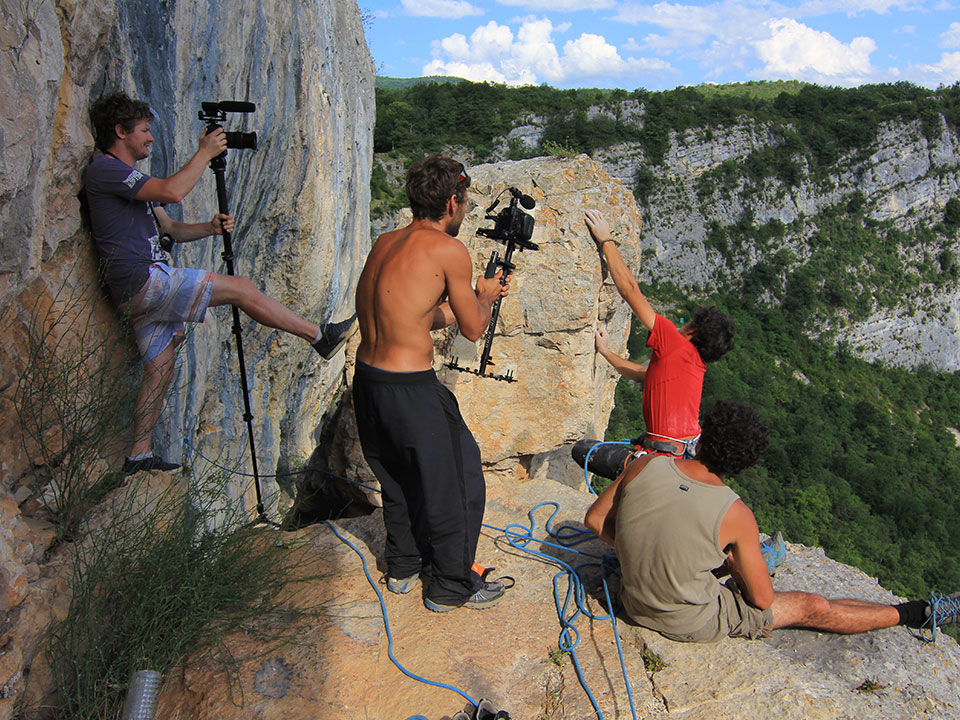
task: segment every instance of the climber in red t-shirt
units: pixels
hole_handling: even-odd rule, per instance
[[[618,291],[650,333],[647,344],[653,351],[648,365],[640,365],[621,357],[609,350],[606,330],[599,329],[596,336],[596,349],[621,375],[644,384],[643,411],[646,433],[635,441],[639,450],[678,457],[693,457],[700,432],[699,413],[703,379],[707,363],[720,359],[733,345],[734,327],[730,318],[714,306],[698,308],[691,321],[678,328],[663,316],[657,314],[640,290],[636,280],[623,260],[612,237],[609,224],[599,211],[587,210],[585,222],[607,266]],[[574,459],[583,466],[590,454],[590,471],[612,479],[619,475],[634,449],[624,445],[608,445],[594,449],[598,440],[580,440],[573,448]]]

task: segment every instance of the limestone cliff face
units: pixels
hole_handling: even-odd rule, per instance
[[[487,469],[521,477],[536,475],[583,485],[583,474],[570,459],[568,445],[584,437],[603,437],[613,404],[617,373],[594,351],[594,334],[600,323],[608,329],[614,350],[624,354],[631,314],[604,270],[584,222],[584,209],[597,208],[618,223],[618,237],[636,238],[640,225],[639,211],[630,192],[596,163],[584,156],[570,159],[539,158],[471,167],[470,201],[476,205],[464,220],[459,235],[474,259],[474,278],[483,272],[492,251],[506,252],[502,242],[476,235],[478,227],[493,228],[494,222],[484,219],[484,211],[502,191],[512,186],[536,200],[536,207],[528,212],[537,220],[532,240],[540,250],[517,250],[511,259],[516,266],[509,295],[503,299],[487,374],[512,374],[517,382],[502,382],[449,368],[450,361],[475,370],[484,347],[484,337],[474,344],[461,335],[455,326],[435,333],[435,367],[441,382],[455,392],[465,420],[476,437]],[[345,400],[336,445],[335,468],[349,476],[376,482],[362,459],[350,403]],[[629,241],[621,247],[628,262],[637,263],[637,247]],[[395,223],[400,227],[410,221],[409,211],[401,212]],[[507,206],[511,195],[506,192],[497,211]]]
[[[17,628],[17,619],[38,615],[37,562],[50,538],[48,527],[32,516],[45,480],[32,469],[50,461],[20,430],[15,395],[41,329],[60,358],[78,357],[84,347],[121,341],[119,353],[134,363],[111,308],[94,281],[96,265],[89,236],[81,226],[78,199],[81,174],[94,148],[87,114],[91,101],[102,93],[122,89],[149,102],[156,114],[153,153],[139,168],[158,177],[172,174],[192,155],[203,128],[196,116],[202,100],[246,100],[257,104],[255,114],[228,116],[225,129],[258,132],[259,149],[229,151],[226,174],[230,207],[237,217],[235,272],[306,317],[320,321],[352,314],[353,290],[369,241],[367,214],[374,114],[374,67],[365,43],[358,7],[353,0],[325,0],[293,4],[270,0],[243,2],[112,0],[94,3],[40,0],[27,3],[5,3],[0,27],[0,92],[4,106],[0,126],[0,506],[4,518],[0,544],[0,614],[12,611],[13,633],[4,625],[0,669],[0,718],[22,689],[21,668],[35,650],[35,632]],[[157,451],[203,470],[196,450],[229,466],[247,470],[248,448],[229,310],[213,310],[183,348],[155,444]],[[261,474],[304,459],[314,450],[323,415],[342,383],[343,355],[323,364],[304,341],[258,327],[244,317],[244,346]],[[167,208],[173,217],[195,222],[209,219],[217,208],[213,174],[206,174],[180,207]],[[224,271],[219,238],[211,238],[174,250],[174,264]],[[285,504],[275,482],[265,480],[267,508]],[[126,440],[120,440],[98,472],[118,466]]]
[[[794,251],[801,263],[809,253],[809,241],[818,230],[818,213],[845,203],[852,193],[862,193],[865,217],[908,231],[920,225],[933,226],[941,220],[947,200],[960,196],[960,137],[941,120],[939,137],[927,139],[919,123],[890,122],[881,126],[874,144],[859,154],[842,157],[825,181],[814,178],[804,162],[799,161],[800,184],[791,188],[773,177],[747,189],[747,181],[739,175],[731,186],[703,192],[700,180],[725,164],[742,162],[754,151],[782,142],[765,124],[745,119],[734,127],[693,129],[679,135],[674,133],[663,165],[649,165],[639,144],[628,143],[598,151],[594,158],[628,187],[635,187],[637,168],[648,167],[656,180],[643,209],[646,223],[641,238],[644,254],[639,273],[643,280],[666,279],[696,294],[716,287],[721,277],[735,277],[751,268],[769,250],[748,246],[731,269],[708,241],[708,230],[713,222],[727,229],[749,216],[757,227],[775,219],[787,226],[782,245]],[[907,367],[925,364],[948,371],[960,370],[960,287],[955,280],[936,288],[922,280],[893,307],[876,307],[869,317],[840,327],[824,328],[862,357]],[[935,257],[945,249],[960,256],[960,241],[955,232],[952,238],[935,234],[920,247],[898,247],[904,262],[919,253]],[[535,148],[543,131],[537,117],[514,129],[509,136]],[[619,117],[644,124],[644,108],[631,101],[620,108]]]
[[[93,285],[94,263],[87,234],[81,228],[77,198],[81,173],[94,148],[87,117],[90,101],[103,92],[121,89],[147,100],[156,111],[154,150],[140,168],[159,177],[174,173],[192,154],[203,128],[196,116],[202,100],[241,99],[257,103],[255,114],[228,116],[227,130],[256,130],[261,142],[258,150],[230,150],[226,174],[230,207],[239,222],[234,241],[236,274],[251,277],[257,286],[303,315],[319,321],[350,314],[356,277],[368,244],[367,221],[374,74],[355,2],[330,0],[295,7],[273,2],[223,6],[201,1],[170,4],[123,0],[113,3],[85,4],[46,2],[17,5],[4,14],[3,96],[15,99],[2,121],[3,164],[0,168],[0,226],[0,299],[6,320],[24,328],[38,297],[78,297],[87,314],[109,317],[111,311]],[[244,322],[244,343],[261,466],[271,472],[281,455],[296,460],[309,456],[319,417],[339,386],[343,358],[322,365],[302,341]],[[166,405],[157,448],[171,457],[185,457],[182,439],[227,462],[243,462],[246,451],[237,369],[228,310],[213,310],[181,354],[174,386],[180,388]],[[217,209],[213,177],[208,174],[172,214],[188,221],[208,219]],[[219,238],[212,238],[173,250],[174,263],[224,271]],[[16,339],[4,340],[4,387],[12,388],[24,352]],[[3,448],[4,471],[16,477],[30,462],[15,440]]]

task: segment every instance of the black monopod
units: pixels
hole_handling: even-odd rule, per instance
[[[485,211],[485,219],[494,220],[496,225],[492,228],[479,228],[476,234],[498,240],[505,244],[506,250],[502,259],[496,251],[492,253],[484,272],[485,278],[492,278],[498,269],[502,269],[501,284],[505,286],[507,275],[517,268],[511,261],[515,250],[538,250],[539,246],[531,241],[535,222],[533,217],[519,208],[518,204],[529,210],[535,208],[535,200],[528,195],[523,194],[517,189],[512,187],[507,189],[512,195],[510,205],[496,215],[492,214],[499,203],[503,191]],[[506,382],[517,382],[510,369],[503,374],[486,374],[487,366],[494,364],[490,359],[491,350],[503,297],[499,295],[491,308],[491,317],[478,370],[459,365],[459,358],[455,358],[446,365],[452,369]]]
[[[247,425],[252,469],[256,494],[257,512],[257,520],[272,525],[278,525],[266,517],[262,497],[255,448],[251,409],[245,367],[239,309],[232,304],[233,327],[232,331],[235,336],[244,406],[244,419]],[[227,112],[251,113],[255,111],[255,103],[241,101],[223,101],[219,102],[202,102],[198,118],[207,124],[207,133],[219,127],[225,121]],[[227,150],[210,161],[210,167],[215,175],[219,214],[229,214],[225,178],[226,158]],[[255,132],[226,132],[227,148],[238,149],[256,149],[257,136]],[[221,256],[225,263],[227,274],[234,277],[233,255],[231,233],[223,228],[222,234],[224,249]]]

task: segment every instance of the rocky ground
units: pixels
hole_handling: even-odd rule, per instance
[[[781,630],[761,641],[729,640],[705,646],[679,644],[620,621],[618,628],[637,717],[724,718],[956,718],[960,712],[960,649],[949,636],[929,645],[903,627],[848,638],[798,630]],[[593,709],[570,657],[556,652],[560,628],[553,598],[556,567],[509,547],[499,530],[484,530],[477,559],[518,581],[499,605],[481,612],[463,609],[440,615],[424,609],[419,589],[405,596],[384,593],[396,659],[412,673],[459,688],[473,699],[486,698],[518,720],[544,720],[633,717],[618,659],[616,640],[610,621],[578,617],[577,663],[601,713]],[[329,579],[304,588],[303,603],[327,603],[326,619],[303,629],[300,643],[265,655],[241,636],[230,643],[237,654],[258,655],[239,666],[242,694],[211,667],[195,667],[167,680],[158,717],[301,719],[334,718],[402,719],[418,715],[434,720],[451,715],[467,702],[454,691],[421,683],[402,674],[389,660],[389,644],[377,596],[363,575],[360,558],[324,524],[277,537],[288,544],[305,540]],[[500,529],[514,522],[529,527],[528,512],[541,501],[558,503],[554,525],[579,525],[591,495],[546,479],[515,482],[490,477],[485,522]],[[827,594],[893,602],[895,598],[864,573],[826,558],[821,550],[788,544],[788,557],[774,579],[777,589],[823,590]],[[339,533],[357,546],[381,591],[383,530],[378,510],[373,515],[333,522]],[[601,614],[596,569],[583,570],[590,610]],[[538,549],[574,565],[593,559],[542,545]],[[551,507],[535,512],[534,537],[542,538]],[[597,555],[607,548],[593,539],[576,549]],[[566,581],[559,581],[560,597],[565,597]]]

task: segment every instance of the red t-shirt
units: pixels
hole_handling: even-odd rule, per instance
[[[647,342],[653,353],[645,376],[643,394],[643,415],[648,433],[678,439],[693,437],[700,433],[699,414],[703,382],[706,366],[694,345],[666,318],[657,315]]]

